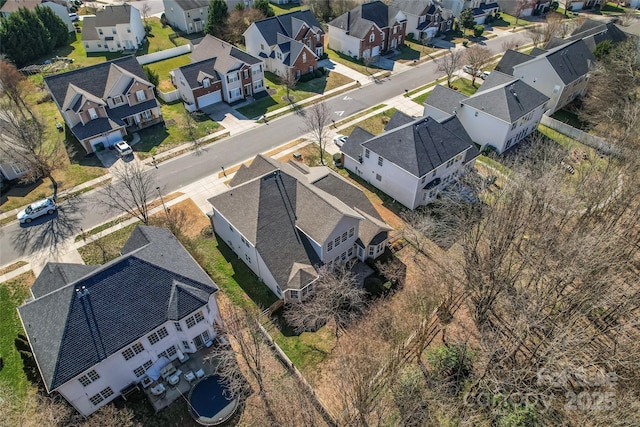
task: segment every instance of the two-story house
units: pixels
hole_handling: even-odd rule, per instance
[[[163,0],[164,12],[168,23],[172,28],[177,29],[188,34],[200,32],[204,31],[208,17],[210,0]],[[245,8],[253,7],[253,0],[226,0],[227,6],[229,11],[233,10],[239,3]]]
[[[395,49],[403,44],[406,31],[407,21],[403,12],[388,6],[379,0],[369,3],[364,3],[340,16],[328,23],[329,43],[329,48],[350,56],[360,58],[374,58],[385,52]]]
[[[586,93],[589,71],[595,63],[595,58],[587,45],[583,40],[579,39],[554,48],[549,50],[536,49],[536,55],[529,55],[519,52],[508,50],[498,64],[495,69],[501,72],[512,76],[521,80],[550,98],[547,108],[549,116],[578,97]]]
[[[343,264],[356,259],[376,258],[384,252],[390,228],[382,219],[362,191],[326,167],[309,167],[298,162],[285,163],[259,155],[253,161],[249,167],[242,166],[230,182],[231,189],[210,199],[213,210],[212,221],[215,232],[264,283],[279,299],[300,301],[313,290],[318,274],[317,269],[324,264]]]
[[[135,131],[162,122],[162,114],[154,93],[154,85],[147,81],[143,69],[133,55],[114,60],[47,77],[44,81],[68,127],[88,153],[104,149],[122,140],[128,131]]]
[[[207,34],[194,49],[191,55],[192,63],[174,70],[170,72],[172,82],[178,89],[187,109],[193,111],[212,104],[223,101],[231,103],[251,97],[255,94],[265,90],[264,81],[264,62],[260,59],[249,54],[220,39]]]
[[[69,32],[74,32],[75,29],[69,15],[67,6],[65,1],[27,0],[9,0],[4,3],[0,9],[0,16],[7,17],[12,13],[21,8],[26,8],[32,11],[38,6],[46,7],[52,10],[65,24],[68,28]]]
[[[410,209],[429,204],[439,192],[454,182],[459,177],[471,169],[479,153],[474,143],[467,134],[457,118],[453,117],[438,121],[431,117],[414,119],[400,112],[396,112],[381,135],[376,136],[359,128],[355,129],[341,148],[343,165],[348,170],[359,176],[397,201]]]
[[[153,366],[176,359],[182,354],[194,353],[215,337],[222,323],[215,297],[217,286],[169,231],[161,228],[138,226],[123,248],[121,256],[104,265],[47,263],[31,288],[32,297],[17,309],[47,392],[57,391],[82,415],[87,416],[116,398],[128,386],[144,381],[146,372]]]
[[[127,4],[120,5],[110,5],[106,6],[102,9],[97,10],[95,17],[87,17],[83,20],[82,37],[82,42],[85,48],[86,52],[114,52],[126,50],[136,50],[141,47],[146,35],[143,23],[138,9]]]
[[[455,116],[460,122],[473,141],[483,147],[490,146],[494,147],[497,152],[501,153],[515,145],[536,129],[547,108],[549,98],[522,81],[497,71],[493,71],[474,95],[470,97],[441,85],[436,86],[426,101],[424,113],[440,120]]]
[[[484,24],[487,17],[496,13],[500,8],[499,4],[495,1],[489,0],[440,0],[440,4],[443,8],[451,10],[455,17],[458,17],[463,9],[472,9],[474,16],[474,20],[476,24]]]
[[[406,18],[406,36],[412,35],[414,39],[426,41],[430,40],[439,33],[451,30],[454,22],[453,12],[449,9],[445,9],[438,3],[436,3],[432,0],[397,0],[392,3],[391,8],[402,12]]]
[[[565,39],[556,37],[552,37],[544,47],[547,51],[574,41],[582,39],[586,44],[592,53],[598,44],[607,40],[611,42],[614,46],[626,40],[628,37],[614,22],[598,21],[590,19],[586,19],[583,23],[572,32],[570,36]]]
[[[316,71],[318,58],[324,54],[324,31],[314,15],[310,10],[303,10],[284,14],[253,22],[243,34],[247,52],[256,57],[263,59],[267,70],[281,76],[285,75],[290,72],[297,76]]]

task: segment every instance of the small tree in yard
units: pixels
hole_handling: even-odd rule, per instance
[[[269,1],[270,0],[256,0],[253,4],[254,8],[261,11],[266,17],[270,17],[275,16],[275,13]]]
[[[100,196],[99,202],[113,209],[115,209],[137,218],[145,224],[149,224],[149,203],[154,197],[154,191],[156,190],[155,175],[150,171],[145,171],[141,163],[135,160],[128,163],[124,163],[112,169],[112,181],[97,191]]]
[[[438,71],[444,72],[447,77],[447,84],[449,88],[452,88],[452,82],[451,84],[452,77],[456,71],[460,68],[463,56],[463,52],[449,49],[449,53],[435,60],[436,62]]]
[[[531,7],[531,0],[516,0],[515,2],[514,11],[514,15],[516,19],[515,24],[516,26],[518,23],[518,21],[522,14],[525,10]]]
[[[322,165],[325,165],[323,156],[324,154],[326,145],[330,138],[329,135],[330,111],[329,110],[324,102],[314,104],[304,111],[304,130],[310,133],[313,140],[318,143],[320,151],[320,161]]]
[[[475,86],[475,82],[478,74],[481,72],[483,67],[489,62],[493,55],[490,49],[486,47],[478,45],[474,45],[465,51],[465,57],[467,64],[471,65],[472,77],[472,85]]]
[[[474,37],[478,38],[481,37],[484,32],[484,25],[478,24],[473,27]]]
[[[294,70],[290,68],[287,68],[284,74],[280,78],[280,82],[285,86],[286,92],[286,97],[288,102],[292,103],[292,98],[290,95],[290,91],[294,89],[299,79],[298,78]]]
[[[356,285],[354,274],[344,268],[335,270],[325,266],[319,273],[319,277],[315,283],[313,294],[308,300],[300,303],[290,303],[285,310],[285,320],[299,332],[317,329],[331,321],[334,323],[334,332],[337,340],[341,332],[363,313],[366,305],[366,291]]]
[[[463,34],[467,30],[473,29],[475,24],[474,17],[472,9],[467,8],[462,11],[457,19],[458,20],[458,24],[463,30]]]

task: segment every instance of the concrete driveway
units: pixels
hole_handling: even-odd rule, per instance
[[[213,120],[219,123],[233,134],[251,127],[254,123],[254,122],[238,112],[238,111],[224,102],[220,102],[200,109],[205,114],[206,114]]]

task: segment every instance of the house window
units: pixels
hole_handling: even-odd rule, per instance
[[[310,73],[314,72],[314,70],[313,66],[309,66],[308,72]]]
[[[116,30],[114,27],[112,30],[112,34],[117,34]]]
[[[383,165],[383,159],[380,155],[378,158],[378,165],[381,166]]]
[[[208,78],[203,80],[203,87],[205,88],[209,88],[210,86],[210,78],[209,80]]]
[[[182,345],[185,350],[190,350],[190,346],[188,342],[186,341],[182,341]]]
[[[132,350],[133,350],[135,354],[138,354],[145,350],[144,349],[143,345],[141,343],[137,342],[132,346]]]
[[[382,41],[384,41],[385,37],[385,33],[383,32],[380,33]]]
[[[146,110],[141,113],[142,118],[145,120],[149,120],[153,117],[152,116],[151,110]]]
[[[372,43],[373,43],[375,39],[375,35],[372,33],[371,33],[369,38],[369,42]]]
[[[347,256],[350,258],[353,256],[353,247],[349,248]]]
[[[370,151],[369,149],[365,149],[365,157],[368,158],[370,157]]]
[[[190,18],[190,12],[187,12],[187,17]]]
[[[333,248],[333,241],[329,241],[327,245],[327,251],[331,251]]]
[[[14,174],[18,175],[23,173],[27,171],[27,168],[24,166],[18,163],[12,163],[11,165],[12,171],[13,169]]]
[[[380,183],[382,178],[380,174],[376,174],[376,180],[380,181]]]
[[[355,228],[353,227],[351,227],[349,231],[349,237],[353,237],[354,236]]]
[[[345,262],[343,261],[345,261],[347,256],[347,252],[346,251],[342,253],[341,256],[341,261]]]
[[[112,103],[115,105],[118,105],[122,103],[123,101],[123,97],[120,95],[116,96],[115,95],[112,99]]]
[[[339,256],[337,257],[333,260],[333,263],[336,264],[339,262],[340,258]]]
[[[204,320],[204,317],[201,311],[199,311],[192,316],[188,318],[187,317],[186,324],[187,322],[187,327],[190,328],[194,326],[198,323]]]
[[[342,235],[342,242],[345,242],[347,239],[347,232],[344,232]]]
[[[98,29],[98,31],[99,35],[103,35],[103,30],[102,29]]]
[[[393,34],[397,34],[397,26],[394,26],[393,29]]]
[[[253,88],[254,90],[259,89],[263,87],[263,80],[253,81]]]
[[[302,62],[305,63],[306,63],[307,57],[306,52],[304,52],[302,58]]]
[[[249,77],[249,72],[248,70],[244,70],[243,73],[243,77],[244,79],[248,79]]]
[[[105,399],[99,394],[96,394],[89,399],[91,403],[95,406],[97,405]]]
[[[125,360],[129,360],[135,356],[135,353],[129,348],[122,352],[122,354],[125,359]]]
[[[249,254],[245,254],[245,259],[250,265],[251,263],[251,258],[247,255]]]
[[[88,378],[93,382],[98,380],[100,377],[98,373],[94,370],[92,370],[87,373]]]
[[[305,297],[308,293],[310,289],[309,286],[302,288],[302,296]]]
[[[131,33],[131,29],[129,28],[127,28],[127,33]]]
[[[182,331],[182,327],[180,323],[178,322],[174,322],[174,325],[177,331],[180,332]]]
[[[229,91],[229,97],[231,98],[235,98],[241,96],[241,90],[240,88],[236,88]]]
[[[136,97],[138,101],[143,101],[146,99],[146,95],[144,91],[145,90],[138,90],[136,93]]]
[[[296,79],[299,79],[301,74],[300,70],[296,70],[295,77],[296,75]]]
[[[95,370],[91,370],[86,374],[79,378],[79,382],[85,387],[89,385],[91,383],[98,380],[100,377]]]
[[[113,389],[112,391],[111,387],[108,387],[101,391],[101,393],[102,397],[106,399],[114,394]]]
[[[84,375],[78,379],[81,384],[85,387],[89,385],[91,382],[86,375]]]
[[[370,246],[369,249],[369,256],[373,256],[374,255],[374,251],[375,247],[374,246]]]
[[[340,242],[340,237],[336,237],[334,240],[334,245],[335,247],[339,246]]]
[[[166,355],[167,353],[168,357],[172,357],[172,356],[176,355],[177,351],[175,345],[173,345],[166,350]]]
[[[295,290],[291,290],[290,293],[290,298],[294,299],[298,299],[299,298],[298,293],[299,292]]]
[[[88,112],[90,116],[91,120],[97,119],[98,117],[96,110],[94,108],[90,108],[89,107]]]
[[[516,122],[512,124],[511,129],[512,130],[514,130],[516,127],[517,126],[517,122]]]
[[[260,49],[264,51],[265,50],[264,45],[265,44],[261,44],[260,47]]]

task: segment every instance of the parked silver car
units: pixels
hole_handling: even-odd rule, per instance
[[[17,218],[21,224],[30,223],[33,219],[37,218],[46,214],[49,215],[53,214],[57,208],[54,200],[49,198],[48,198],[31,204],[17,214]]]
[[[115,144],[115,149],[118,155],[119,156],[123,158],[130,155],[132,156],[133,155],[133,151],[131,147],[128,143],[124,141],[120,141]]]

